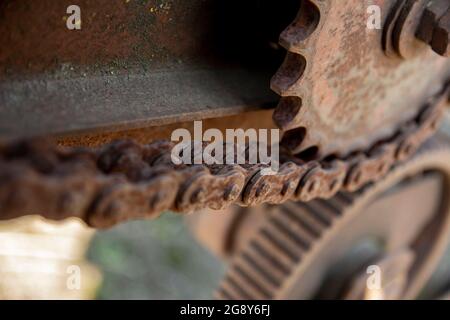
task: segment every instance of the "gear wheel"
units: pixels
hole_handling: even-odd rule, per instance
[[[427,100],[438,91],[450,73],[450,61],[435,54],[426,44],[414,39],[415,55],[406,59],[387,55],[382,46],[383,30],[370,30],[367,26],[369,5],[378,5],[381,9],[382,21],[386,21],[390,12],[398,1],[352,0],[347,1],[335,0],[302,0],[300,10],[294,22],[283,31],[280,37],[280,44],[288,51],[285,61],[273,78],[271,84],[272,89],[282,97],[273,117],[275,122],[284,133],[282,143],[295,154],[304,153],[320,158],[332,155],[342,157],[361,149],[365,150],[376,142],[390,136],[399,124],[412,117]],[[420,5],[424,5],[424,1],[417,1]]]
[[[364,294],[367,265],[375,264],[381,266],[388,278],[384,298],[416,298],[430,277],[445,249],[450,231],[450,205],[448,191],[450,184],[450,146],[435,139],[426,144],[414,158],[393,170],[385,179],[354,194],[340,193],[328,201],[318,199],[308,203],[290,203],[275,208],[267,214],[252,235],[233,257],[227,274],[218,291],[217,298],[234,299],[294,299],[323,298],[372,298]],[[421,199],[417,202],[411,201],[411,193],[406,194],[408,201],[402,201],[400,189],[404,185],[409,186],[408,192],[416,192],[412,199]],[[372,246],[357,246],[370,238]],[[353,251],[352,259],[344,259]]]

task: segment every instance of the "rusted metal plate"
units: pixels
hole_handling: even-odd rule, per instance
[[[277,98],[264,88],[268,86],[266,81],[242,70],[218,70],[214,71],[189,69],[184,71],[165,71],[143,74],[98,76],[86,78],[59,79],[37,78],[32,80],[5,82],[0,83],[0,136],[19,136],[41,134],[54,134],[71,132],[128,129],[237,114],[244,112],[275,105]],[[236,82],[237,77],[243,82]]]
[[[170,140],[172,132],[177,129],[182,128],[189,130],[192,136],[194,136],[194,121],[189,121],[185,122],[178,122],[165,125],[151,126],[151,127],[120,130],[109,128],[106,130],[91,130],[85,133],[67,133],[60,135],[55,135],[55,140],[59,145],[66,146],[75,146],[96,147],[110,143],[116,140],[125,139],[130,139],[143,144],[159,140]],[[220,130],[224,135],[226,129],[239,128],[246,130],[251,128],[256,129],[274,129],[275,126],[272,120],[272,110],[257,110],[259,111],[246,112],[241,114],[223,117],[206,119],[202,121],[202,125],[203,131],[214,128]]]
[[[257,0],[244,2],[236,1],[196,0],[190,1],[172,0],[126,1],[122,0],[106,1],[79,0],[76,4],[81,8],[81,30],[70,30],[66,27],[67,7],[73,3],[69,0],[13,1],[0,2],[0,39],[2,46],[0,53],[0,136],[10,136],[92,130],[107,127],[111,129],[133,128],[192,119],[237,114],[243,111],[275,105],[277,98],[270,92],[269,81],[283,52],[270,47],[271,38],[286,24],[278,21],[286,15]],[[272,19],[266,18],[269,11]]]

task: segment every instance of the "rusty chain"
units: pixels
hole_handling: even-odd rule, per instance
[[[288,200],[307,201],[318,198],[330,198],[340,190],[353,191],[384,176],[395,164],[409,158],[425,140],[435,132],[443,115],[450,86],[448,82],[440,93],[428,101],[417,116],[401,126],[391,138],[379,142],[366,151],[356,152],[345,158],[329,158],[324,160],[304,161],[284,151],[280,156],[280,168],[276,175],[261,175],[261,169],[268,167],[260,164],[252,165],[174,165],[171,159],[172,142],[160,141],[145,145],[138,144],[132,141],[118,141],[99,149],[73,148],[62,148],[43,140],[31,140],[6,143],[0,146],[0,219],[9,219],[30,214],[38,214],[50,219],[58,220],[70,217],[78,217],[94,228],[106,228],[130,219],[153,218],[167,210],[186,213],[204,208],[221,209],[233,203],[243,206],[251,206],[263,203],[279,204]]]

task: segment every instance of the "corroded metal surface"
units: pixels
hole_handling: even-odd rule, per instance
[[[267,58],[276,56],[267,47],[267,43],[274,34],[276,41],[279,25],[285,23],[282,16],[298,8],[297,0],[286,0],[283,6],[275,6],[278,2],[274,0],[249,0],[244,3],[237,0],[150,0],[146,1],[134,0],[79,0],[76,4],[81,8],[81,30],[74,31],[66,29],[67,8],[74,3],[69,0],[43,0],[39,1],[27,0],[7,0],[0,3],[0,36],[3,46],[0,56],[0,78],[22,79],[27,76],[43,72],[56,74],[63,72],[60,76],[83,76],[83,71],[89,76],[95,71],[112,74],[132,73],[137,70],[142,72],[188,64],[199,64],[217,68],[235,66],[247,61],[251,66],[262,61],[254,52],[248,52],[252,43],[259,54]],[[266,61],[270,66],[277,61]],[[294,12],[284,18],[290,19]]]
[[[435,27],[433,32],[432,47],[435,52],[445,57],[450,57],[450,10],[446,10],[448,11],[440,18]]]
[[[289,0],[280,5],[273,1],[198,0],[102,1],[81,0],[83,30],[70,33],[65,27],[64,13],[69,1],[0,2],[0,37],[4,49],[0,53],[0,137],[50,134],[66,145],[86,144],[97,148],[58,147],[44,140],[25,140],[0,144],[0,221],[34,213],[57,220],[75,216],[94,228],[106,228],[131,219],[154,218],[167,209],[185,214],[202,209],[224,210],[233,203],[243,207],[299,201],[294,210],[291,203],[276,208],[284,213],[270,216],[250,244],[235,261],[220,292],[226,298],[256,298],[301,297],[313,290],[326,259],[313,259],[327,252],[333,258],[333,242],[323,243],[324,235],[352,237],[359,234],[352,229],[337,229],[338,222],[357,212],[355,208],[395,180],[420,170],[441,168],[448,173],[448,150],[427,149],[402,166],[437,129],[449,97],[450,61],[432,52],[448,57],[448,1],[404,0],[300,0],[301,8],[293,23],[282,33],[280,42],[288,51],[284,64],[273,78],[272,87],[282,98],[273,116],[275,122],[285,133],[280,169],[274,176],[261,174],[268,165],[174,165],[170,155],[175,144],[166,140],[145,144],[152,134],[148,127],[241,113],[248,110],[271,108],[275,100],[266,87],[267,76],[281,51],[266,32],[273,34],[298,7],[297,0]],[[390,278],[381,293],[386,297],[411,297],[419,290],[440,253],[443,234],[450,229],[433,225],[434,237],[420,240],[397,256],[376,257]],[[393,248],[413,238],[428,216],[424,214],[403,228],[408,219],[403,218],[400,232],[388,239]],[[383,31],[367,29],[367,5],[380,5],[384,24]],[[363,279],[357,278],[346,292],[347,297],[371,296],[362,289]],[[140,141],[119,141],[103,146],[112,136],[137,135]],[[387,218],[385,213],[380,219],[366,220],[359,230],[382,225]],[[220,234],[232,233],[241,216],[232,216]],[[216,249],[224,255],[243,244],[218,243]],[[446,227],[449,222],[448,215],[434,219]],[[312,247],[320,242],[322,252]],[[281,8],[283,18],[275,18]],[[416,209],[428,203],[421,200]]]
[[[33,213],[42,214],[55,220],[75,215],[95,227],[107,227],[129,219],[155,216],[168,209],[180,212],[190,212],[203,208],[222,209],[232,203],[248,206],[263,203],[281,203],[290,199],[309,201],[318,198],[330,198],[340,190],[355,191],[386,174],[393,165],[409,158],[422,143],[435,132],[447,101],[448,89],[446,78],[448,62],[426,50],[420,51],[417,56],[406,60],[393,59],[385,55],[378,37],[382,34],[377,31],[366,33],[366,24],[355,23],[365,19],[365,3],[357,1],[340,2],[334,1],[304,0],[296,20],[282,33],[281,42],[289,51],[286,62],[274,78],[273,87],[284,95],[274,115],[275,122],[286,130],[299,126],[298,120],[309,122],[292,131],[294,143],[301,139],[302,148],[314,146],[304,142],[314,136],[328,135],[335,146],[327,151],[315,142],[318,153],[329,156],[310,159],[305,154],[297,156],[287,151],[281,155],[282,163],[276,175],[261,175],[264,165],[230,165],[216,166],[194,165],[173,165],[170,155],[174,144],[166,141],[144,145],[129,141],[118,142],[99,149],[58,148],[44,143],[29,141],[7,144],[1,147],[0,167],[2,178],[0,186],[1,217],[5,219]],[[116,40],[124,35],[130,41],[142,35],[127,36],[136,25],[142,5],[118,3],[107,9],[115,12],[115,18],[102,27],[121,29],[125,34],[108,34],[112,43],[111,52],[126,60],[143,54],[130,43],[123,44]],[[150,46],[161,36],[158,32],[164,25],[170,32],[172,23],[183,30],[184,18],[177,22],[169,19],[171,9],[182,16],[192,14],[200,3],[187,4],[185,10],[162,4],[156,10],[152,1],[145,8],[146,21],[153,15]],[[159,53],[155,63],[165,63],[179,54],[178,49],[193,57],[200,53],[188,43],[177,41],[178,34],[163,40],[168,56]],[[10,15],[51,10],[48,0],[27,5],[7,2],[1,5],[5,20],[11,19]],[[55,56],[68,57],[80,65],[90,64],[94,58],[87,48],[76,50],[86,40],[80,41],[72,48],[56,48]],[[87,17],[84,24],[91,46],[97,35],[94,27],[98,21],[92,18],[102,6],[86,1]],[[19,69],[30,59],[6,50],[1,57],[1,61],[11,63]],[[132,119],[127,117],[130,109],[105,113],[132,125]],[[5,26],[2,35],[13,45],[19,36]],[[60,35],[58,31],[43,42],[48,49]],[[394,1],[377,1],[386,14]],[[58,121],[58,113],[48,118],[71,130],[66,121]],[[28,95],[20,93],[8,100],[27,105],[20,99]],[[15,95],[14,90],[24,83],[10,84],[7,95]],[[392,41],[403,38],[403,32],[397,32],[394,24]],[[158,121],[163,122],[165,116],[151,109]],[[19,78],[38,71],[31,68],[23,71]],[[20,109],[8,108],[16,117],[20,119]],[[17,123],[5,116],[4,121],[15,128]],[[196,111],[187,107],[185,115],[196,116]],[[65,118],[78,119],[75,115],[61,111]],[[107,90],[102,100],[110,102],[115,99],[106,99],[112,91]],[[360,52],[351,45],[356,39],[361,47]],[[45,93],[53,86],[44,80]],[[183,113],[184,107],[177,105],[177,112]],[[307,100],[301,93],[309,89]],[[244,79],[234,83],[239,88]],[[91,103],[87,93],[82,98]],[[291,149],[298,152],[296,145],[290,145]],[[118,124],[113,118],[108,124]],[[397,50],[406,42],[400,41]],[[131,106],[122,100],[120,105]],[[89,59],[85,63],[77,57]],[[108,57],[101,57],[104,64]],[[416,90],[409,90],[413,83]],[[38,100],[46,96],[39,94]],[[143,87],[137,91],[145,92]]]
[[[285,145],[296,153],[314,148],[318,156],[338,155],[343,156],[392,134],[400,123],[411,117],[435,91],[446,77],[450,74],[450,61],[438,56],[423,43],[414,37],[415,30],[410,30],[410,25],[418,25],[425,1],[415,1],[412,10],[405,10],[409,1],[403,1],[404,5],[399,7],[401,12],[393,24],[392,39],[394,47],[403,55],[406,47],[414,46],[414,56],[403,59],[387,55],[382,45],[380,30],[369,30],[367,26],[368,15],[367,10],[368,6],[374,4],[380,6],[384,28],[389,28],[388,16],[398,0],[382,1],[338,1],[304,0],[296,20],[281,34],[280,42],[288,51],[285,62],[272,80],[272,88],[283,97],[274,114],[274,120],[286,133],[284,139]]]
[[[184,70],[165,70],[157,72],[94,76],[57,79],[39,77],[20,81],[8,81],[0,82],[0,138],[28,137],[36,135],[87,134],[95,132],[106,132],[138,129],[174,123],[235,115],[276,105],[277,98],[267,88],[267,79],[246,71],[229,69],[221,72],[212,70],[203,70],[189,67]]]
[[[173,0],[126,1],[122,0],[82,0],[75,3],[81,8],[81,30],[68,30],[66,26],[67,8],[73,2],[48,0],[1,1],[0,6],[0,40],[2,47],[0,54],[0,137],[13,137],[97,130],[101,131],[136,128],[229,115],[239,114],[245,111],[275,106],[278,99],[269,89],[268,84],[277,64],[279,52],[270,48],[266,34],[277,33],[277,10],[272,10],[271,20],[267,20],[263,9],[251,15],[260,0],[239,1],[195,0],[191,1]],[[290,6],[297,1],[289,0]]]
[[[447,56],[449,55],[449,44],[450,22],[450,3],[445,0],[434,0],[428,4],[425,10],[420,23],[420,27],[417,33],[417,37],[421,40],[430,45],[433,50],[440,55]]]
[[[162,211],[170,209],[179,212],[190,212],[203,208],[222,209],[233,203],[247,206],[262,203],[279,203],[289,200],[309,201],[315,198],[330,198],[341,189],[355,190],[381,178],[383,174],[397,162],[403,161],[413,154],[437,129],[447,103],[449,87],[447,83],[434,98],[429,101],[415,117],[403,124],[392,137],[372,146],[372,152],[361,151],[348,158],[306,162],[287,153],[282,154],[280,170],[274,175],[261,175],[261,170],[267,167],[263,165],[174,165],[171,158],[174,143],[166,141],[143,145],[130,141],[121,141],[99,149],[61,148],[41,141],[28,141],[5,144],[0,147],[0,219],[8,219],[29,214],[39,214],[52,219],[61,219],[73,216],[80,218],[93,227],[104,228],[129,219],[157,217]]]
[[[445,250],[450,229],[450,210],[448,192],[450,180],[450,149],[447,141],[436,138],[426,143],[412,159],[394,169],[382,180],[355,193],[340,192],[328,200],[315,200],[308,203],[291,202],[273,208],[262,215],[258,226],[254,228],[241,228],[232,236],[247,238],[246,243],[232,253],[230,268],[217,293],[220,299],[275,299],[342,298],[359,299],[364,298],[415,299],[433,272]],[[379,265],[382,282],[378,292],[368,292],[366,268],[370,265]],[[365,245],[358,250],[357,243]],[[369,243],[360,242],[371,239]],[[352,250],[357,250],[351,255]]]

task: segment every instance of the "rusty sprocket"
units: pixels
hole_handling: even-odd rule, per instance
[[[406,59],[387,55],[382,45],[383,26],[382,30],[372,30],[367,27],[369,16],[367,10],[372,5],[377,5],[381,10],[381,21],[387,21],[387,17],[401,1],[352,0],[348,1],[334,0],[302,0],[300,10],[294,22],[285,29],[280,38],[280,44],[288,50],[285,61],[272,80],[271,87],[282,97],[273,117],[275,122],[284,132],[283,143],[294,153],[306,152],[320,158],[331,155],[345,156],[356,150],[364,149],[378,141],[393,134],[400,124],[418,112],[425,101],[435,94],[442,83],[450,74],[450,61],[437,55],[412,35],[410,41],[415,41],[417,49],[415,55]],[[426,1],[419,0],[415,5],[424,6]],[[420,13],[413,20],[420,21]]]

